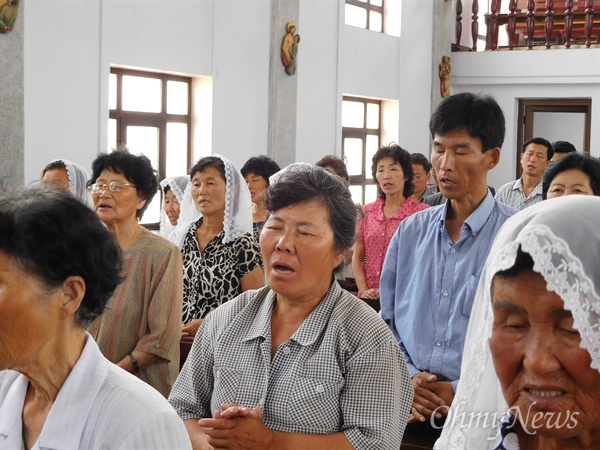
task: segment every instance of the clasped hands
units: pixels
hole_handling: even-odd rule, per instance
[[[235,404],[221,404],[222,411],[216,410],[212,418],[199,419],[198,423],[203,429],[204,433],[208,436],[207,441],[211,449],[236,449],[265,450],[270,448],[273,438],[273,431],[268,428],[262,421],[263,413],[262,408],[258,407],[251,408],[245,407]]]
[[[414,395],[411,413],[408,419],[408,423],[419,422],[424,422],[433,415],[437,419],[444,417],[448,414],[449,408],[454,397],[454,391],[450,382],[438,382],[436,375],[426,372],[421,372],[412,377],[412,383]]]

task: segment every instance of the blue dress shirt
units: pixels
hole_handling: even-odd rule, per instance
[[[454,244],[445,228],[445,219],[449,202],[415,214],[403,222],[391,240],[384,263],[380,283],[381,316],[390,327],[397,339],[404,354],[411,377],[422,371],[427,371],[438,376],[438,381],[450,381],[455,391],[459,380],[463,348],[469,319],[481,271],[497,232],[505,221],[517,211],[494,200],[489,190],[487,196],[463,224],[459,241]]]

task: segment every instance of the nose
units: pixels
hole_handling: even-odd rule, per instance
[[[277,240],[276,247],[277,250],[289,253],[295,253],[295,245],[293,237],[290,232],[283,232]]]
[[[439,170],[444,171],[452,170],[454,165],[454,157],[450,151],[446,151],[441,155],[439,157]]]
[[[525,369],[535,374],[546,374],[555,372],[560,370],[561,364],[554,352],[555,347],[551,331],[531,329],[525,343],[525,349],[523,365]]]

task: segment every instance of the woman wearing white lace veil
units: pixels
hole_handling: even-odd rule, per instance
[[[218,306],[247,290],[262,287],[264,283],[260,250],[252,235],[251,195],[243,177],[231,162],[218,154],[200,159],[190,171],[190,182],[181,202],[181,213],[177,228],[171,235],[170,239],[182,248],[184,289],[182,341],[191,341],[205,316]]]
[[[507,221],[497,236],[483,270],[468,329],[461,372],[461,380],[442,434],[435,449],[499,449],[600,448],[600,259],[600,198],[589,196],[569,196],[546,201],[520,212]]]
[[[89,175],[87,171],[80,166],[66,159],[57,159],[52,161],[43,169],[41,182],[46,185],[51,184],[63,187],[71,192],[71,194],[89,207],[93,209],[93,203],[91,194],[87,189],[86,185]]]
[[[170,234],[174,231],[177,225],[180,214],[180,205],[183,199],[184,193],[190,181],[190,176],[178,176],[170,178],[166,178],[160,182],[162,194],[162,201],[160,217],[160,235],[165,238],[169,238]]]

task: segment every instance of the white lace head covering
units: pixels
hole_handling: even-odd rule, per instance
[[[89,207],[93,209],[93,201],[90,193],[87,189],[86,181],[90,178],[88,172],[83,168],[77,164],[65,159],[55,159],[49,163],[51,164],[56,162],[60,162],[64,164],[66,168],[69,182],[69,190],[73,196],[74,196]]]
[[[231,162],[221,155],[215,154],[211,156],[221,159],[225,168],[226,190],[226,200],[224,218],[224,234],[223,243],[227,244],[246,234],[252,234],[252,211],[251,194],[243,177],[237,168]],[[180,202],[180,215],[176,229],[170,234],[169,239],[181,248],[190,225],[202,216],[196,207],[191,191],[192,184],[189,183]]]
[[[511,217],[500,230],[491,249],[481,276],[466,337],[460,380],[450,414],[447,418],[441,438],[436,442],[436,449],[460,449],[491,448],[501,416],[508,408],[494,369],[488,343],[492,329],[493,318],[491,292],[492,279],[497,272],[511,268],[514,264],[519,247],[534,260],[534,270],[543,276],[548,290],[556,292],[564,302],[565,308],[572,313],[575,327],[581,335],[581,347],[587,350],[591,357],[591,367],[600,371],[600,197],[573,195],[544,201],[528,208]],[[473,414],[488,413],[486,421]]]
[[[160,235],[166,238],[175,230],[176,226],[172,226],[165,211],[165,200],[166,196],[164,190],[166,186],[169,186],[175,197],[180,204],[183,198],[184,192],[190,181],[190,177],[186,175],[184,176],[179,176],[163,179],[160,184],[162,199],[160,215]]]

